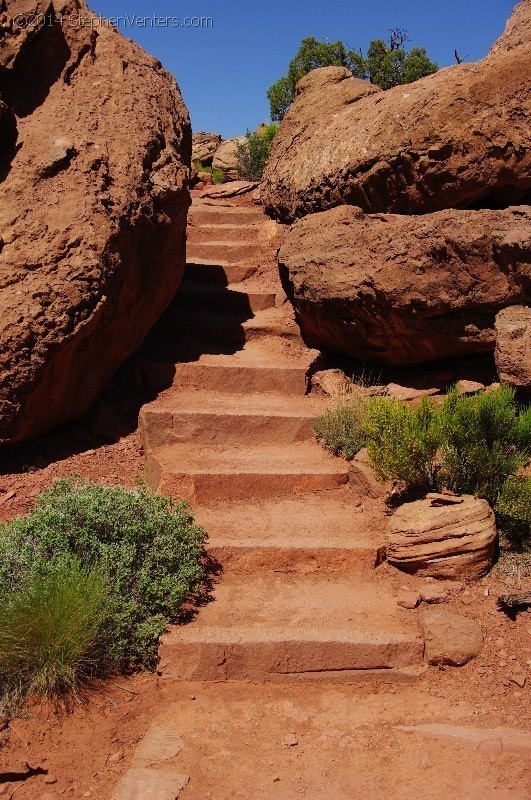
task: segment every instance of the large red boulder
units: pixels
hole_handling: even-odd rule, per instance
[[[503,35],[483,61],[452,66],[415,82],[381,92],[353,78],[342,68],[320,68],[304,78],[274,140],[261,187],[261,198],[268,212],[285,223],[345,203],[358,206],[367,212],[427,213],[450,207],[495,207],[530,201],[531,181],[531,0],[522,0]]]
[[[499,211],[470,211],[450,210],[414,217],[402,215],[367,215],[353,206],[342,206],[322,213],[312,214],[297,222],[287,231],[278,257],[285,290],[295,307],[296,317],[306,341],[312,346],[381,364],[405,364],[492,350],[496,347],[494,325],[496,312],[509,305],[528,302],[531,298],[531,276],[528,269],[531,247],[531,209],[526,206]]]
[[[191,138],[189,119],[176,82],[153,57],[92,14],[82,0],[67,0],[59,5],[35,0],[7,0],[0,8],[0,137],[2,141],[0,206],[0,443],[7,444],[27,439],[83,413],[120,365],[138,346],[176,291],[184,268]]]

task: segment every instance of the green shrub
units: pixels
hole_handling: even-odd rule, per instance
[[[508,479],[501,489],[497,499],[496,509],[500,526],[513,545],[519,549],[523,549],[531,546],[531,477],[517,476]]]
[[[348,460],[352,460],[356,455],[366,445],[365,421],[367,406],[367,401],[363,398],[346,396],[339,399],[335,407],[328,409],[325,414],[317,418],[314,425],[314,434],[324,447],[337,456],[341,455]]]
[[[237,169],[239,177],[244,180],[253,181],[260,181],[269,157],[272,142],[278,128],[279,127],[274,123],[265,126],[260,132],[253,133],[247,132],[245,142],[236,144]]]
[[[438,469],[437,454],[440,442],[440,425],[436,406],[425,397],[416,408],[402,401],[390,398],[382,397],[372,399],[368,404],[366,420],[367,447],[371,462],[379,479],[383,481],[392,480],[404,482],[411,492],[420,492],[430,490],[435,486]]]
[[[205,166],[199,161],[195,161],[194,165],[198,172],[205,172],[211,175],[214,184],[221,184],[225,182],[225,176],[224,172],[220,169],[215,169],[210,166]]]
[[[505,481],[527,463],[531,454],[531,410],[521,411],[515,402],[513,389],[502,385],[494,392],[487,392],[468,397],[460,396],[455,389],[448,394],[442,409],[443,444],[442,449],[442,479],[448,488],[482,497],[495,505],[500,490]]]
[[[86,569],[98,569],[106,579],[110,595],[107,610],[107,629],[113,632],[106,645],[108,663],[123,669],[139,667],[153,668],[156,664],[158,639],[169,621],[176,621],[187,598],[199,589],[203,576],[202,557],[205,534],[194,522],[187,504],[156,495],[143,487],[132,491],[76,481],[60,481],[40,497],[29,515],[0,526],[0,595],[15,592],[28,583],[46,576],[66,557],[74,557]]]
[[[28,695],[38,695],[42,697],[76,696],[85,679],[100,672],[105,655],[102,649],[109,597],[106,580],[97,569],[87,570],[74,560],[56,562],[45,576],[34,574],[17,592],[4,594],[0,599],[0,685],[2,689],[2,705],[14,703]]]

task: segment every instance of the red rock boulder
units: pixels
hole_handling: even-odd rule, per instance
[[[450,207],[497,207],[528,202],[531,195],[531,42],[531,0],[522,0],[503,35],[483,61],[452,66],[413,83],[381,92],[353,78],[343,68],[323,68],[308,74],[299,85],[295,101],[287,113],[274,140],[261,191],[263,203],[269,214],[285,222],[344,203],[360,206],[366,212],[426,213]]]
[[[514,387],[524,394],[531,395],[531,307],[521,306],[515,306],[502,310],[496,317],[495,325],[496,335],[496,343],[495,358],[500,380]]]
[[[184,267],[191,137],[188,115],[175,80],[138,46],[92,15],[82,0],[66,0],[57,14],[52,3],[33,0],[6,0],[0,15],[0,93],[4,103],[0,113],[0,137],[12,144],[2,151],[2,180],[0,188],[0,444],[19,442],[84,413],[115,371],[138,346],[176,292]]]
[[[322,213],[312,214],[299,221],[288,230],[279,253],[279,263],[285,290],[293,304],[305,340],[312,346],[381,364],[405,364],[493,350],[495,345],[494,321],[496,313],[506,306],[530,301],[531,208],[520,207],[499,211],[471,211],[449,210],[421,216],[389,215],[367,215],[353,206],[342,206]]]

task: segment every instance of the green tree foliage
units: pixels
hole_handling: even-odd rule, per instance
[[[251,181],[260,181],[269,157],[272,142],[278,128],[277,124],[273,123],[263,127],[254,133],[247,132],[246,137],[246,141],[236,146],[237,166],[238,175],[241,179]]]
[[[303,40],[296,56],[289,64],[288,73],[271,86],[267,93],[270,104],[271,119],[280,122],[295,97],[295,88],[298,81],[312,69],[325,66],[343,66],[349,69],[354,76],[377,85],[384,89],[412,82],[437,71],[438,67],[428,56],[425,48],[421,47],[406,49],[407,33],[400,29],[391,29],[389,41],[379,40],[372,40],[365,56],[361,52],[346,48],[342,41],[330,42],[321,42],[313,37],[308,37]]]
[[[295,88],[297,83],[302,77],[315,68],[327,66],[347,66],[347,53],[343,42],[320,42],[314,37],[308,37],[303,39],[300,47],[295,57],[290,61],[287,75],[281,78],[266,91],[270,104],[271,119],[280,122],[295,96]]]

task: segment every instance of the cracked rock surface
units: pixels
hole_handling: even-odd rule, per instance
[[[80,24],[94,18],[83,0],[68,0],[57,13],[53,4],[36,0],[7,0],[0,15],[0,138],[2,143],[0,182],[0,444],[16,443],[83,414],[126,357],[136,350],[177,289],[185,264],[185,237],[191,140],[189,119],[176,82],[155,59],[111,27]],[[30,18],[39,20],[23,26],[18,15]]]

